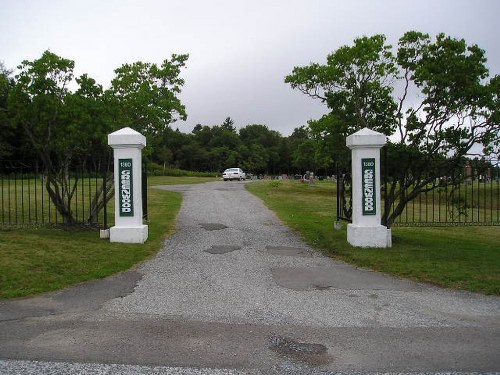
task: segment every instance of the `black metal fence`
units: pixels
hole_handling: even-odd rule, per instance
[[[421,192],[406,204],[404,208],[390,224],[390,226],[490,226],[500,225],[500,177],[496,168],[474,168],[470,165],[459,169],[449,176],[443,175],[436,178],[421,177],[424,182]],[[384,217],[390,217],[397,208],[402,198],[400,194],[394,199],[384,199]],[[386,179],[383,185],[382,197],[390,196],[391,192],[390,182]]]
[[[422,184],[415,190],[415,184],[403,187],[387,172],[387,165],[382,164],[382,185],[381,190],[382,224],[392,227],[405,226],[491,226],[500,225],[500,169],[491,165],[476,167],[470,162],[459,168],[449,175],[444,174],[434,177],[423,175],[417,180]],[[337,170],[337,220],[351,221],[352,211],[351,177],[350,173],[344,170]],[[403,199],[405,204],[400,204]]]
[[[350,171],[338,167],[336,168],[337,190],[337,221],[346,221],[350,222],[352,215],[352,186],[351,175]]]
[[[106,228],[114,223],[113,199],[109,200],[112,187],[112,179],[113,167],[109,160],[103,161],[90,161],[83,164],[70,166],[56,178],[62,183],[56,187],[49,186],[48,175],[41,164],[37,161],[31,162],[8,161],[2,160],[0,164],[0,223],[1,227],[18,226],[48,226],[73,224]],[[54,195],[49,192],[50,188],[54,191],[61,190],[55,193],[61,198],[56,205],[54,201]],[[65,207],[66,211],[61,211],[61,206]]]

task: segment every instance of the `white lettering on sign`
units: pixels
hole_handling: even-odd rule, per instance
[[[131,212],[131,193],[130,174],[130,170],[122,170],[121,175],[121,208],[122,212]]]
[[[374,209],[374,200],[373,196],[374,192],[374,176],[373,169],[365,169],[363,178],[364,180],[364,211],[373,211]]]

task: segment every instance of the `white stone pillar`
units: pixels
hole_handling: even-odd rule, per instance
[[[391,247],[391,231],[381,224],[381,214],[382,206],[380,188],[381,190],[380,167],[380,148],[386,144],[386,135],[365,128],[347,137],[346,144],[352,151],[352,223],[347,225],[347,239],[350,244],[357,247]]]
[[[146,145],[146,138],[141,134],[130,128],[126,127],[119,130],[108,135],[108,143],[114,150],[115,221],[115,226],[110,228],[110,242],[133,243],[144,243],[148,237],[148,226],[143,224],[142,195],[142,150]]]

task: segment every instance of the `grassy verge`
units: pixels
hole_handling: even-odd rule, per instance
[[[328,255],[356,265],[398,276],[451,288],[460,289],[487,294],[500,295],[500,227],[457,227],[435,228],[393,228],[393,247],[386,249],[364,249],[351,247],[346,240],[346,225],[339,231],[332,229],[336,214],[335,189],[334,184],[325,182],[312,187],[293,181],[248,183],[247,189],[259,197],[288,225],[299,232],[308,244],[321,250]]]
[[[0,231],[0,298],[20,297],[60,289],[73,284],[93,279],[101,278],[125,270],[155,254],[160,248],[166,235],[173,233],[175,229],[175,219],[181,203],[181,194],[149,188],[149,239],[144,245],[111,243],[100,239],[97,231],[74,231],[58,229],[13,229]],[[183,179],[176,179],[169,177],[156,177],[149,180],[149,184],[188,183],[205,182],[206,179],[189,178],[189,182]]]
[[[193,184],[209,182],[221,180],[214,177],[202,177],[184,176],[180,177],[168,176],[148,176],[148,186],[163,185],[174,185],[172,184],[178,185]]]

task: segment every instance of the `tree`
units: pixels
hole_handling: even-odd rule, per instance
[[[75,79],[73,72],[75,62],[61,57],[46,50],[40,58],[32,61],[24,60],[18,68],[18,72],[9,91],[7,108],[10,122],[24,131],[33,151],[43,164],[46,189],[54,205],[68,224],[75,224],[75,219],[71,207],[71,201],[75,193],[78,179],[70,179],[69,173],[75,160],[82,166],[90,162],[90,156],[99,158],[104,164],[111,153],[106,141],[106,135],[120,127],[128,125],[150,135],[157,135],[159,139],[177,117],[186,118],[185,108],[177,97],[183,82],[178,76],[188,55],[173,55],[171,61],[165,60],[161,66],[140,62],[130,65],[124,65],[115,71],[118,75],[113,81],[110,89],[105,91],[96,81],[85,74]],[[108,178],[93,199],[88,222],[93,222],[102,207],[112,197],[113,189],[112,179]],[[74,93],[69,89],[76,86]],[[0,78],[0,87],[4,86]]]
[[[253,173],[278,173],[281,164],[280,159],[280,145],[282,138],[281,134],[277,131],[271,130],[265,125],[259,124],[252,124],[244,127],[239,130],[241,142],[245,145],[250,152],[247,158],[243,158],[242,162],[245,169]]]
[[[45,186],[51,200],[67,224],[75,224],[75,219],[71,208],[79,177],[70,178],[70,170],[77,161],[82,169],[90,161],[90,155],[104,158],[109,157],[109,151],[104,141],[111,128],[110,116],[108,114],[102,87],[86,75],[76,78],[77,89],[74,93],[68,89],[74,80],[73,70],[75,62],[60,57],[49,51],[45,51],[39,59],[32,61],[22,61],[14,86],[9,96],[9,110],[16,125],[24,131],[36,155],[41,162],[45,179]],[[91,207],[87,221],[93,222],[104,205],[112,196],[112,177],[106,179],[107,190],[103,187],[97,190],[92,200]],[[106,159],[98,162],[107,163]]]
[[[197,124],[192,131],[192,138],[199,149],[204,151],[204,155],[206,155],[206,159],[203,164],[209,170],[218,172],[235,165],[238,158],[237,148],[241,145],[241,141],[235,129],[233,120],[229,117],[220,125],[209,126]],[[183,152],[178,155],[180,159],[180,165],[194,165],[191,161],[192,155]],[[198,165],[197,170],[200,170],[201,165]]]
[[[224,170],[229,167],[238,164],[237,160],[238,154],[235,150],[231,150],[229,147],[224,146],[220,147],[211,148],[208,152],[209,166],[210,171],[215,171],[219,172]]]
[[[255,143],[248,146],[250,147],[244,146],[240,150],[240,157],[243,159],[239,162],[244,170],[256,174],[261,174],[266,172],[269,160],[269,156],[265,148],[261,144]]]
[[[233,133],[236,133],[236,129],[234,126],[234,121],[229,117],[227,117],[222,124],[221,127],[223,129]]]
[[[0,64],[0,160],[11,155],[14,151],[11,143],[13,140],[14,130],[13,125],[8,113],[8,100],[9,94],[13,86],[12,71],[7,69],[1,61]]]
[[[173,54],[170,60],[166,59],[159,65],[152,63],[136,62],[132,64],[125,64],[115,70],[116,77],[112,81],[110,91],[116,100],[116,105],[119,110],[121,126],[129,126],[148,137],[157,135],[172,123],[179,119],[186,120],[187,116],[185,107],[177,96],[181,91],[184,81],[180,76],[181,70],[185,65],[188,58],[188,54]]]
[[[180,168],[188,170],[200,171],[204,171],[208,169],[208,153],[205,148],[200,148],[196,142],[192,142],[192,143],[182,146],[178,152],[178,156],[179,164]]]
[[[307,139],[300,143],[293,153],[293,165],[301,171],[301,173],[307,170],[312,171],[316,171],[316,161],[315,157],[316,153],[316,143],[311,139]]]
[[[332,111],[330,115],[335,117],[339,133],[348,135],[357,130],[366,127],[388,134],[393,132],[396,121],[395,112],[396,104],[391,95],[392,88],[389,84],[394,78],[397,70],[393,55],[390,50],[391,46],[385,45],[385,37],[381,35],[370,37],[364,37],[356,39],[353,46],[343,46],[327,57],[327,65],[320,65],[315,63],[305,67],[295,67],[291,75],[287,76],[284,81],[313,98],[322,100]]]
[[[304,67],[295,67],[285,81],[305,94],[321,100],[331,109],[330,113],[320,120],[310,124],[312,132],[335,149],[343,147],[346,136],[364,127],[370,128],[391,136],[392,142],[388,147],[389,161],[394,164],[387,167],[393,172],[385,198],[394,209],[391,213],[384,213],[383,222],[390,226],[406,205],[423,192],[437,188],[436,179],[444,175],[448,177],[462,169],[464,157],[468,155],[475,144],[482,144],[486,153],[498,152],[499,138],[500,78],[496,76],[488,80],[489,75],[483,50],[476,45],[468,46],[465,41],[455,39],[439,33],[433,41],[426,33],[408,32],[400,38],[396,55],[382,35],[355,39],[353,46],[344,46],[328,56],[326,65],[314,64]],[[336,157],[349,154],[343,150]]]
[[[161,161],[163,165],[163,169],[165,172],[166,165],[170,165],[172,163],[173,159],[173,154],[171,150],[167,146],[163,145],[157,150],[157,155],[160,161]]]
[[[74,134],[67,131],[62,122],[65,100],[69,93],[68,85],[73,81],[74,62],[60,57],[46,50],[40,59],[29,61],[25,60],[18,68],[20,72],[16,77],[16,83],[9,98],[9,110],[13,113],[15,122],[23,128],[32,145],[35,152],[42,162],[46,176],[46,189],[52,201],[67,223],[72,224],[74,220],[70,207],[70,202],[75,190],[75,185],[71,183],[68,174],[69,165],[73,156],[73,151],[70,147],[64,149]]]
[[[180,155],[179,150],[185,145],[192,144],[194,136],[190,134],[183,133],[178,130],[174,130],[168,126],[161,134],[157,136],[152,157],[153,159],[162,163],[166,161],[164,157],[167,155],[161,153],[161,150],[165,148],[170,150],[171,156],[170,160],[167,162],[177,169],[182,163],[180,159]]]
[[[265,148],[269,148],[274,146],[278,146],[281,136],[279,132],[269,129],[266,125],[256,124],[252,124],[241,128],[239,132],[241,141],[246,145],[257,144],[261,145]]]

